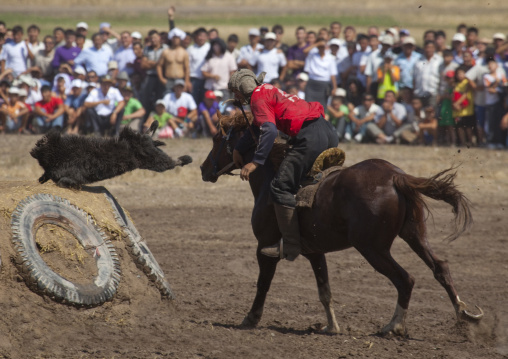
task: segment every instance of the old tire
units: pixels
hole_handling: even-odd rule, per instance
[[[130,219],[113,196],[106,190],[105,195],[107,199],[111,204],[118,224],[123,228],[127,237],[127,247],[137,266],[147,275],[149,279],[153,281],[163,297],[170,299],[174,299],[175,297],[165,276],[157,261]]]
[[[97,306],[111,299],[115,295],[121,276],[120,264],[114,247],[103,232],[95,226],[92,217],[82,210],[70,204],[68,200],[48,194],[36,194],[21,201],[12,214],[11,225],[13,235],[12,239],[17,255],[15,262],[27,284],[35,291],[48,296],[57,301],[78,306]],[[83,284],[74,283],[54,272],[41,257],[36,242],[36,232],[43,224],[51,224],[61,227],[72,234],[84,248],[92,248],[96,251],[95,262],[98,271],[92,282]]]

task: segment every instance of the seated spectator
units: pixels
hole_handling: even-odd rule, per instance
[[[59,68],[61,64],[67,64],[73,68],[74,68],[74,59],[78,56],[82,49],[74,45],[76,39],[75,32],[71,29],[65,30],[65,45],[57,48],[53,59],[51,63],[52,66],[55,70]]]
[[[103,47],[103,40],[101,34],[97,33],[93,35],[92,39],[94,46],[91,48],[83,50],[74,60],[75,65],[81,65],[85,67],[88,72],[93,71],[99,76],[107,75],[108,69],[108,64],[112,59],[113,55],[109,49]]]
[[[83,82],[79,79],[74,79],[71,84],[71,91],[64,102],[65,106],[65,112],[67,116],[67,128],[66,132],[69,134],[78,134],[79,130],[83,123],[85,110],[84,103],[87,95],[83,89]]]
[[[249,44],[241,47],[239,55],[237,59],[237,63],[239,68],[250,68],[249,63],[256,53],[263,49],[263,45],[259,43],[260,39],[260,31],[254,27],[249,30]]]
[[[348,135],[345,134],[345,139],[349,141],[353,137],[355,141],[359,143],[363,141],[366,135],[369,124],[376,126],[373,122],[375,120],[376,116],[381,110],[379,106],[375,104],[374,97],[370,94],[363,94],[363,100],[361,105],[357,106],[351,111],[349,113],[349,118],[351,121],[351,131],[347,131]]]
[[[166,111],[174,117],[172,120],[182,129],[191,129],[195,127],[195,123],[197,119],[197,106],[192,96],[188,93],[184,92],[185,82],[183,79],[177,79],[174,84],[173,91],[165,95],[163,99],[166,106]]]
[[[55,79],[57,80],[56,86],[53,90],[53,92],[52,96],[60,98],[63,102],[65,102],[67,98],[67,93],[70,92],[70,87],[68,90],[66,86],[66,81],[64,77],[63,76],[59,76]]]
[[[166,111],[165,103],[163,99],[158,99],[155,104],[155,110],[151,112],[147,120],[143,126],[143,132],[146,132],[150,127],[153,122],[156,121],[159,123],[158,130],[158,138],[174,138],[174,130],[178,128],[176,122],[170,120],[174,117]]]
[[[219,38],[211,41],[211,47],[205,59],[205,62],[201,69],[203,76],[206,80],[205,85],[205,89],[213,91],[218,90],[222,91],[226,100],[231,97],[228,88],[228,83],[231,76],[237,69],[237,65],[232,55],[227,52],[226,44]]]
[[[219,109],[219,105],[216,99],[216,96],[214,92],[210,90],[206,92],[205,91],[204,100],[198,107],[198,118],[196,128],[196,132],[198,135],[201,134],[205,137],[213,137],[217,133],[217,129],[218,117],[217,112]]]
[[[113,81],[111,77],[107,75],[101,78],[100,87],[92,90],[85,100],[84,104],[86,109],[85,115],[87,130],[92,131],[96,135],[109,135],[107,134],[118,135],[123,115],[123,109],[125,104],[124,99],[119,90],[113,87]]]
[[[125,86],[121,91],[125,104],[123,116],[121,124],[121,129],[126,126],[138,132],[141,129],[144,116],[146,112],[139,100],[133,97],[133,89],[129,86]]]
[[[59,97],[53,97],[50,86],[44,85],[41,89],[42,100],[36,103],[33,111],[36,118],[36,129],[37,133],[45,133],[53,128],[57,128],[62,129],[64,124],[64,114],[65,110],[63,102]]]
[[[428,106],[424,111],[424,117],[417,122],[418,130],[418,142],[419,144],[436,146],[437,140],[437,134],[438,122],[435,115],[435,108]]]
[[[129,77],[127,73],[128,72],[122,71],[114,79],[116,80],[116,84],[115,87],[121,91],[125,88],[130,85],[129,82]]]
[[[118,68],[118,64],[117,61],[113,60],[112,60],[108,62],[107,69],[107,75],[109,75],[112,79],[115,84],[116,82],[116,78],[119,72]]]
[[[0,106],[0,133],[13,132],[24,133],[26,128],[27,123],[29,114],[29,110],[28,109],[23,102],[19,100],[19,92],[20,90],[16,87],[11,87],[8,91],[8,101]]]
[[[258,76],[262,72],[266,72],[264,82],[269,83],[272,79],[277,78],[283,80],[286,73],[286,59],[283,52],[275,47],[277,36],[272,32],[265,34],[264,49],[254,54],[249,63],[253,67],[257,67],[256,76]],[[279,74],[280,67],[282,69]]]
[[[401,104],[396,102],[396,97],[394,91],[387,91],[385,94],[385,98],[381,108],[377,111],[374,122],[367,124],[367,134],[369,138],[374,140],[380,144],[397,142],[400,141],[400,137],[404,130],[411,130],[414,125],[407,123],[407,113],[405,107]]]
[[[9,101],[8,96],[8,91],[11,86],[11,82],[5,79],[1,79],[0,82],[0,106]]]
[[[19,77],[20,84],[19,85],[20,89],[25,89],[27,92],[27,98],[25,102],[31,106],[31,107],[35,107],[36,103],[42,100],[42,95],[39,86],[38,82],[34,80],[31,76],[23,75]]]
[[[73,75],[72,69],[69,65],[64,63],[65,64],[61,64],[56,75],[53,80],[52,89],[53,92],[57,92],[57,83],[60,78],[64,79],[65,87],[70,90],[70,86],[72,79],[72,73]]]
[[[327,106],[327,110],[325,112],[325,119],[329,121],[333,126],[336,130],[338,136],[340,140],[344,138],[349,141],[350,141],[352,137],[352,133],[351,122],[349,118],[349,109],[345,103],[346,91],[341,88],[337,88],[333,95],[330,105]]]

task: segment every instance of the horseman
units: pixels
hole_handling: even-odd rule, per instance
[[[290,137],[289,143],[290,147],[273,180],[270,187],[270,194],[273,201],[277,220],[282,239],[278,244],[262,248],[261,253],[267,256],[284,258],[292,262],[301,253],[300,235],[295,196],[299,188],[302,178],[308,173],[319,154],[327,149],[338,146],[338,137],[331,124],[324,119],[324,110],[321,104],[317,102],[307,102],[294,95],[290,95],[269,84],[263,84],[264,72],[257,78],[251,70],[241,69],[233,74],[228,85],[229,89],[234,93],[236,99],[242,103],[249,104],[253,115],[252,131],[246,131],[233,152],[233,159],[235,163],[241,170],[241,180],[248,180],[251,173],[255,171],[257,167],[265,164],[279,130]],[[257,146],[252,162],[243,165],[243,156],[257,142]]]

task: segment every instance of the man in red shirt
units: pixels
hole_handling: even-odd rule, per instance
[[[65,110],[62,99],[58,97],[53,97],[50,86],[45,85],[41,87],[42,100],[35,104],[34,114],[36,117],[36,122],[39,133],[44,133],[53,128],[58,128],[62,129],[64,124],[64,114]]]
[[[292,145],[271,183],[270,193],[273,200],[278,223],[284,242],[283,253],[280,252],[280,244],[260,249],[262,254],[273,257],[281,257],[291,261],[299,255],[301,250],[298,218],[295,209],[296,203],[295,196],[299,188],[301,179],[308,173],[319,154],[328,148],[337,147],[338,139],[336,132],[330,123],[324,119],[324,110],[321,104],[317,102],[307,102],[294,95],[290,95],[269,84],[262,84],[264,73],[257,78],[251,70],[243,69],[233,74],[228,85],[229,89],[235,94],[235,98],[243,103],[249,103],[254,118],[253,127],[260,130],[259,141],[252,162],[243,165],[242,155],[251,147],[254,141],[251,131],[247,131],[236,147],[233,153],[233,158],[238,167],[242,167],[241,174],[242,180],[248,180],[250,175],[259,166],[264,165],[278,134],[277,129],[292,138],[288,141]]]

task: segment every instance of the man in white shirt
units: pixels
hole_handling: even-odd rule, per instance
[[[2,62],[2,67],[0,73],[3,73],[7,69],[12,69],[14,77],[18,76],[27,70],[27,63],[28,59],[33,60],[34,56],[27,45],[28,41],[27,40],[23,41],[23,28],[20,26],[16,26],[12,28],[13,36],[14,41],[8,42],[3,46],[2,57],[3,61]]]
[[[34,56],[40,52],[38,51],[44,50],[45,46],[43,42],[39,41],[40,29],[37,25],[30,25],[27,30],[28,38],[28,42],[27,44],[30,50]],[[35,57],[33,61],[28,61],[27,66],[31,67],[35,65]]]
[[[98,76],[102,76],[107,74],[108,68],[108,64],[112,59],[113,54],[111,53],[110,49],[103,46],[103,39],[101,34],[97,33],[92,36],[94,47],[81,51],[80,53],[74,60],[75,65],[81,65],[86,68],[87,72],[94,71]]]
[[[287,67],[286,68],[287,63],[286,58],[283,52],[275,47],[277,38],[275,33],[269,32],[265,35],[264,44],[264,49],[259,53],[255,53],[249,62],[252,67],[257,67],[256,76],[258,76],[263,72],[267,72],[264,81],[265,83],[269,83],[274,79],[284,79]],[[279,74],[280,67],[282,69]]]
[[[436,109],[437,103],[437,98],[439,93],[440,77],[443,67],[443,59],[440,55],[436,54],[436,47],[434,41],[427,41],[424,46],[424,57],[419,60],[415,65],[414,70],[414,95],[421,99],[424,108],[430,106]]]
[[[201,69],[205,62],[205,58],[210,50],[210,45],[208,42],[208,34],[205,28],[201,27],[194,31],[193,36],[194,44],[188,47],[187,50],[189,57],[190,79],[192,87],[192,95],[196,103],[202,102],[205,90],[204,83],[205,85],[205,79],[202,74]]]
[[[123,31],[120,35],[120,40],[121,44],[116,51],[113,57],[113,60],[117,61],[119,73],[125,71],[130,76],[133,72],[133,64],[136,58],[132,46],[132,38],[129,32]]]
[[[380,66],[384,63],[385,55],[391,53],[391,48],[394,43],[393,37],[389,35],[384,35],[380,37],[381,49],[378,49],[369,54],[364,72],[364,74],[366,77],[366,91],[377,97],[378,82],[377,71]]]
[[[172,115],[178,118],[181,122],[185,122],[190,121],[195,122],[197,119],[197,107],[196,103],[193,98],[189,93],[184,92],[185,82],[183,79],[177,79],[174,84],[173,91],[175,91],[166,94],[163,99],[167,112]]]
[[[85,100],[84,105],[86,109],[85,113],[86,127],[96,135],[105,135],[109,134],[118,135],[123,115],[123,109],[125,104],[124,99],[119,90],[113,87],[113,80],[110,75],[104,75],[101,79],[100,87],[91,91]]]
[[[260,33],[259,29],[255,28],[251,28],[249,31],[249,44],[244,46],[240,48],[240,53],[237,59],[237,63],[239,68],[250,68],[249,62],[254,55],[259,52],[263,49],[263,45],[259,44],[260,38]]]

